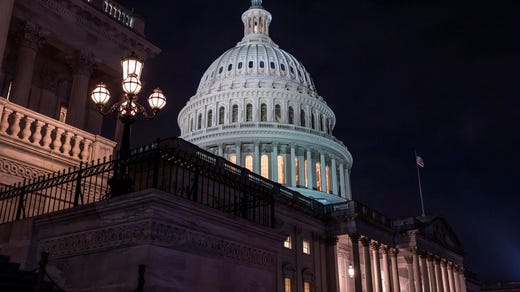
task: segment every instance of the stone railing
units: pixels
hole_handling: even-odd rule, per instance
[[[72,163],[82,161],[84,162],[99,159],[111,155],[117,143],[108,139],[84,131],[23,107],[10,102],[0,96],[0,139],[7,141],[11,144],[20,144],[26,147],[29,146],[33,151],[45,153],[51,153]]]
[[[133,12],[127,9],[115,1],[111,0],[84,0],[87,2],[124,25],[130,28],[134,28],[134,19]]]

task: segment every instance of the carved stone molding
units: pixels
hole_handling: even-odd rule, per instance
[[[379,249],[381,245],[379,242],[375,241],[370,241],[370,246],[371,250],[379,250]]]
[[[21,178],[32,179],[49,173],[49,171],[32,166],[3,157],[0,157],[0,170],[1,172],[20,177]]]
[[[389,254],[392,256],[396,256],[399,252],[400,251],[396,248],[389,248]]]
[[[369,239],[366,237],[361,237],[359,240],[359,242],[363,245],[361,246],[368,247],[370,243],[370,239]]]
[[[191,251],[210,256],[218,256],[248,264],[253,264],[273,268],[276,264],[276,257],[274,253],[233,242],[179,227],[173,225],[155,222],[141,221],[96,229],[55,238],[43,239],[39,244],[39,250],[49,252],[52,258],[62,258],[109,249],[125,247],[152,243],[156,245],[180,250]]]
[[[44,40],[42,36],[41,27],[25,20],[24,22],[20,23],[17,35],[17,38],[20,44],[20,46],[37,50],[42,44]]]

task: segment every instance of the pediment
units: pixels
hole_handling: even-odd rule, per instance
[[[441,244],[442,245],[456,251],[460,251],[463,249],[461,244],[456,235],[446,221],[440,217],[436,217],[429,222],[425,222],[425,225],[419,229],[420,233],[427,238]]]

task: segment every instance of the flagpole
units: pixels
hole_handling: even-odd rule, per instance
[[[415,158],[416,162],[416,166],[418,181],[419,190],[421,206],[422,214],[423,217],[425,217],[424,203],[423,198],[421,182],[420,175],[419,166],[417,162],[418,156],[416,151],[414,149]]]

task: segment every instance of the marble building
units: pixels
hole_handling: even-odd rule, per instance
[[[392,219],[352,199],[350,181],[353,159],[346,146],[333,135],[336,115],[317,91],[311,76],[302,63],[276,45],[269,36],[271,15],[258,0],[254,0],[242,16],[245,34],[241,41],[214,61],[202,76],[199,87],[178,116],[181,138],[200,146],[178,141],[175,147],[184,148],[197,159],[190,161],[206,173],[222,172],[229,176],[240,174],[233,187],[253,193],[260,190],[272,195],[272,218],[264,225],[186,199],[182,194],[183,189],[163,189],[159,186],[146,186],[129,195],[108,199],[98,196],[93,203],[0,224],[0,254],[6,254],[26,269],[35,269],[39,250],[50,251],[49,272],[58,283],[69,291],[127,291],[135,286],[134,278],[136,264],[147,264],[146,287],[151,291],[267,291],[463,292],[468,291],[462,246],[446,221],[437,217],[416,217]],[[0,86],[0,184],[6,185],[109,155],[117,144],[100,136],[101,118],[87,98],[89,90],[101,79],[112,88],[119,88],[119,59],[132,51],[144,57],[152,57],[161,51],[144,38],[144,21],[113,0],[2,0],[0,4]],[[186,182],[203,188],[214,184],[214,180],[200,182],[197,175]],[[179,177],[165,175],[162,181],[175,180]],[[247,189],[251,183],[259,185],[258,189]]]

